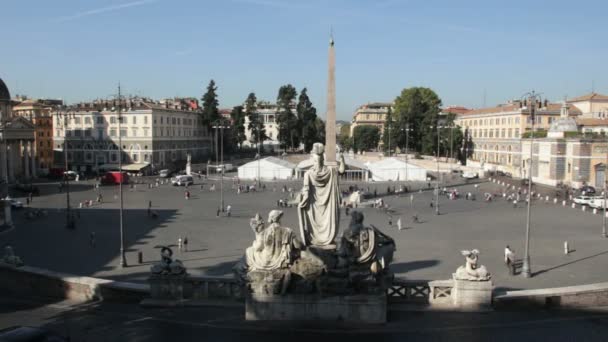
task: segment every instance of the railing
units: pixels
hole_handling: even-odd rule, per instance
[[[413,281],[396,278],[387,290],[387,295],[389,303],[403,303],[428,304],[444,302],[448,303],[451,299],[453,286],[453,280],[423,281]]]

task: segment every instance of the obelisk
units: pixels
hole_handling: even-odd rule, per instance
[[[335,56],[333,34],[330,39],[328,62],[328,79],[327,102],[326,124],[325,122],[326,131],[325,134],[326,138],[325,147],[325,156],[327,165],[336,165],[336,134],[335,130],[336,120],[336,108],[335,85]]]

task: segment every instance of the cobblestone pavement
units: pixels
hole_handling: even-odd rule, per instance
[[[192,274],[229,275],[232,267],[251,243],[253,236],[248,221],[257,211],[265,217],[280,198],[286,198],[290,195],[281,191],[282,183],[267,183],[265,192],[236,194],[231,180],[225,181],[225,205],[232,205],[232,217],[216,216],[220,198],[220,191],[210,192],[209,187],[216,181],[205,181],[203,191],[197,178],[197,184],[188,188],[192,195],[188,201],[183,194],[186,189],[164,185],[150,189],[143,185],[124,189],[124,225],[128,267],[119,269],[119,205],[117,187],[102,187],[103,203],[80,209],[75,231],[65,229],[65,193],[59,193],[57,184],[41,184],[42,195],[34,198],[31,207],[47,209],[49,217],[27,220],[23,214],[27,209],[15,212],[16,229],[0,234],[0,246],[10,242],[27,264],[65,272],[124,280],[145,281],[151,263],[158,259],[159,245],[176,245],[178,237],[188,237],[188,251],[176,252]],[[480,261],[492,272],[495,285],[500,289],[541,288],[608,281],[608,274],[603,271],[608,263],[608,239],[601,238],[601,216],[540,200],[533,200],[530,252],[534,277],[530,279],[509,275],[503,263],[504,245],[510,245],[518,257],[523,257],[525,230],[526,204],[520,203],[517,208],[500,197],[502,188],[492,183],[465,185],[457,187],[461,193],[471,192],[476,194],[477,201],[461,199],[449,200],[444,196],[440,197],[441,215],[436,216],[430,205],[434,194],[429,190],[413,192],[414,202],[410,207],[410,194],[383,197],[392,210],[387,212],[372,208],[360,208],[366,217],[364,222],[380,228],[396,240],[397,250],[392,268],[397,275],[410,279],[449,279],[457,267],[464,262],[459,250],[476,248],[481,251]],[[92,183],[80,182],[72,186],[71,203],[76,207],[79,202],[96,199]],[[295,208],[284,208],[283,223],[297,230],[297,214]],[[385,193],[387,184],[371,183],[369,192]],[[485,202],[482,196],[486,192],[500,194],[493,202]],[[159,216],[155,219],[147,216],[148,201]],[[572,253],[565,255],[563,251],[564,240],[569,242]],[[350,219],[343,212],[340,226],[345,227]],[[300,182],[289,182],[287,186],[298,190]],[[418,214],[421,223],[411,223],[411,216]],[[137,252],[143,252],[143,264],[138,263]],[[399,231],[396,224],[400,217],[404,229]],[[91,232],[95,232],[94,247],[90,243]],[[426,188],[427,184],[415,185]]]

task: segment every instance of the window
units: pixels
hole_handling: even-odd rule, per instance
[[[85,129],[84,132],[84,136],[87,137],[91,137],[92,133],[91,135],[91,129]]]
[[[134,162],[138,162],[138,154],[134,153],[132,155],[132,159]]]
[[[98,116],[97,119],[97,124],[104,124],[104,118],[100,116]]]
[[[148,135],[148,128],[144,128],[143,131],[144,132],[143,135],[147,137]]]
[[[129,136],[127,134],[127,129],[121,129],[120,132],[120,136],[125,137]]]
[[[104,137],[104,131],[103,129],[99,129],[97,130],[98,134],[99,135],[97,135],[99,139],[103,139]]]
[[[39,143],[40,148],[41,147],[43,147],[43,143],[41,140]]]
[[[519,137],[519,129],[515,129],[514,137],[517,138]]]
[[[149,162],[149,154],[144,154],[144,160],[145,162]]]
[[[91,124],[91,118],[89,117],[85,117],[84,119],[84,123],[87,124]]]
[[[110,116],[110,122],[111,124],[115,124],[117,123],[116,121],[116,117],[112,116],[111,118]]]
[[[132,118],[132,124],[137,124],[137,118],[138,117],[134,116]]]
[[[110,155],[111,159],[112,162],[116,162],[117,160],[117,155],[114,153],[113,153]]]
[[[567,172],[570,173],[571,173],[571,163],[568,163],[567,168]]]
[[[148,124],[148,117],[146,116],[144,116],[144,124]]]
[[[73,119],[75,124],[80,124],[81,122],[80,117],[74,117],[74,119]]]
[[[512,138],[512,130],[510,127],[508,130],[508,138]]]
[[[160,124],[163,124],[163,118],[161,115],[160,120]]]
[[[109,132],[110,132],[109,135],[110,137],[114,137],[118,136],[116,134],[116,129],[110,129]]]
[[[56,131],[56,136],[61,136],[61,131],[62,130],[58,129]]]
[[[70,130],[66,130],[66,132],[65,136],[67,137],[71,137],[71,131]]]
[[[137,128],[133,128],[132,131],[132,136],[135,137],[137,136]]]
[[[90,152],[86,152],[85,155],[85,161],[88,162],[92,162],[93,160],[93,154]]]

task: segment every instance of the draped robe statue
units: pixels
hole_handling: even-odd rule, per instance
[[[338,168],[324,165],[324,145],[320,143],[314,143],[311,153],[314,163],[312,167],[304,174],[303,187],[299,197],[298,213],[300,230],[302,241],[306,246],[313,246],[329,248],[335,247],[334,240],[338,232],[340,216],[340,192],[338,184],[339,173],[343,173],[345,169],[344,160],[342,155],[340,155]]]
[[[283,212],[278,210],[272,210],[269,214],[269,224],[265,229],[264,224],[259,215],[252,219],[250,224],[256,235],[256,237],[251,247],[247,248],[245,258],[248,271],[269,271],[281,269],[287,269],[291,264],[294,258],[294,252],[298,250],[301,246],[294,233],[290,228],[281,226],[280,222]]]

